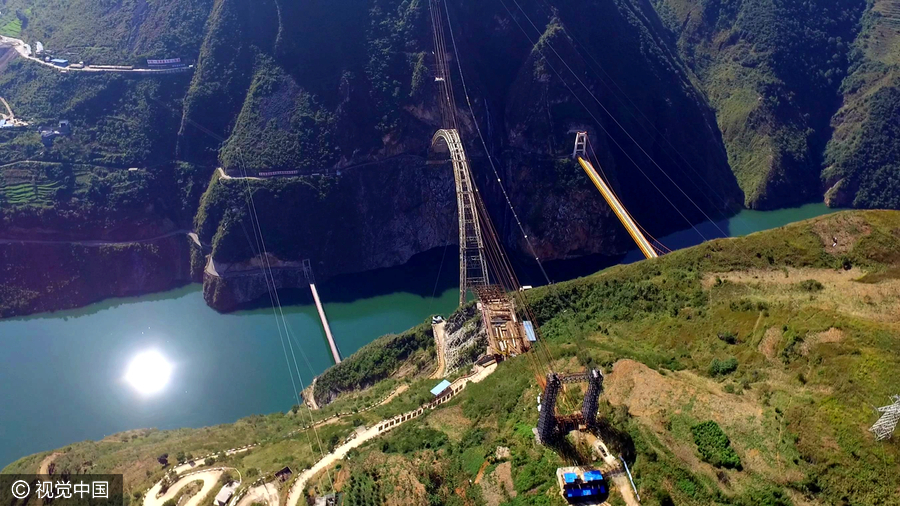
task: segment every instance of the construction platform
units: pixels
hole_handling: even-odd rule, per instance
[[[530,322],[520,320],[516,313],[515,303],[500,286],[493,285],[474,287],[478,301],[478,308],[482,315],[484,327],[488,337],[488,354],[504,357],[515,356],[526,352],[531,348],[533,340],[533,330],[529,333],[526,329],[531,327]]]
[[[600,471],[591,467],[574,466],[558,468],[556,472],[557,481],[562,495],[570,504],[591,505],[600,505],[609,497],[609,490],[605,479]]]

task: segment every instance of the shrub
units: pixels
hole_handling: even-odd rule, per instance
[[[812,279],[808,279],[798,283],[799,288],[804,291],[811,292],[815,292],[820,291],[824,289],[824,285],[816,280]]]
[[[737,335],[733,332],[730,331],[718,332],[718,339],[719,339],[727,343],[732,345],[737,343],[738,339]]]
[[[716,422],[712,421],[707,421],[693,426],[691,430],[694,437],[694,441],[703,460],[717,467],[741,469],[741,462],[739,457],[731,446],[727,436]]]
[[[730,374],[736,370],[738,366],[738,362],[736,358],[732,357],[724,360],[714,359],[710,363],[708,372],[710,376],[718,376]]]

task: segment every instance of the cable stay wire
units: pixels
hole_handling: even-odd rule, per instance
[[[553,364],[555,360],[546,342],[541,335],[540,327],[525,294],[520,290],[521,285],[499,239],[480,193],[476,186],[476,208],[482,215],[481,221],[486,227],[486,251],[489,263],[495,264],[496,277],[513,297],[526,318],[535,323],[534,328],[537,340],[535,344],[535,353],[525,353],[530,357],[536,376],[542,376],[547,372],[554,371]],[[471,118],[494,175],[503,194],[505,200],[546,281],[561,307],[564,306],[555,285],[551,282],[533,245],[523,226],[504,186],[475,114],[468,91],[448,7],[446,9],[446,18],[462,87]],[[580,400],[572,400],[569,391],[564,388],[560,393],[559,401],[564,410],[572,411],[572,406],[580,406]]]
[[[526,231],[520,219],[502,182],[490,151],[485,140],[471,102],[466,83],[451,21],[449,8],[445,8],[448,27],[449,32],[464,94],[472,120],[492,170],[506,202],[518,227],[530,250],[545,280],[548,285],[552,284],[547,272],[546,272],[533,244]]]
[[[728,208],[728,199],[718,190],[710,184],[707,180],[687,159],[683,154],[668,138],[629,96],[596,58],[583,42],[578,39],[584,39],[575,26],[566,25],[566,32],[570,39],[583,50],[575,51],[587,68],[593,71],[599,82],[624,106],[624,110],[630,114],[632,118],[638,119],[632,110],[637,112],[655,132],[685,164],[706,186],[720,201],[723,210]],[[544,0],[540,0],[542,4],[550,10],[550,16],[554,14],[554,8]],[[595,69],[599,70],[614,86],[615,90],[611,88]],[[681,166],[668,151],[663,151],[669,159],[677,165]],[[652,135],[642,121],[635,122],[647,133]],[[720,145],[716,144],[717,149],[727,158],[727,152]],[[686,174],[696,189],[701,190],[694,179]],[[703,194],[711,204],[715,205],[707,194]],[[632,107],[628,108],[622,99],[627,100]],[[595,65],[584,58],[585,53]]]
[[[504,251],[477,186],[474,186],[475,211],[482,226],[482,247],[488,269],[493,272],[492,278],[518,302],[517,310],[527,314],[526,318],[536,322],[520,289],[520,285]],[[541,384],[545,373],[552,371],[553,358],[543,341],[540,337],[534,347],[534,353],[526,353],[529,366]],[[441,17],[437,10],[441,8],[439,0],[432,0],[432,20],[434,24],[435,40],[439,68],[446,69],[442,86],[448,84],[449,70],[444,62],[446,53],[446,44],[443,40],[443,30]],[[480,139],[509,206],[533,252],[533,246],[530,242],[506,192],[490,154],[471,104],[471,100],[466,90],[466,100]],[[461,80],[465,91],[464,77],[448,9],[447,16],[448,27]],[[444,118],[448,124],[455,125],[455,109],[451,103],[450,118]],[[549,284],[549,279],[541,266],[542,271]],[[567,405],[567,400],[563,396],[562,403]],[[534,330],[539,335],[539,326]],[[536,254],[536,261],[541,262]],[[448,97],[453,94],[450,89]]]
[[[649,160],[669,181],[705,218],[718,228],[718,226],[694,200],[680,187],[631,134],[610,112],[580,78],[556,50],[548,40],[545,44],[569,71],[575,79],[585,90],[605,113]],[[537,33],[539,37],[542,35],[540,31],[520,5],[517,0],[512,0]],[[500,0],[515,22],[524,33],[524,29],[505,4],[504,0]],[[705,236],[691,223],[692,227],[706,240]],[[594,117],[581,100],[579,100],[592,117]],[[538,45],[534,44],[535,49],[543,54]],[[544,57],[546,63],[553,68],[548,59]],[[575,95],[574,91],[566,84],[567,88]],[[728,236],[720,228],[722,234]],[[610,135],[604,127],[604,132]],[[560,74],[553,69],[555,73]]]
[[[242,149],[237,149],[240,161],[239,167],[245,184],[246,194],[250,204],[250,211],[251,223],[254,227],[254,236],[257,241],[258,248],[264,261],[260,263],[265,265],[263,272],[265,277],[267,269],[271,282],[272,293],[280,315],[282,324],[288,336],[288,348],[291,352],[301,389],[305,388],[302,379],[288,328],[288,325],[278,293],[276,284],[264,239],[264,235],[262,230],[249,181],[247,178],[246,165]],[[301,403],[306,404],[312,428],[314,432],[322,459],[326,457],[311,409],[307,403]],[[326,472],[332,489],[334,488],[334,483],[330,472]],[[311,365],[307,359],[307,365],[310,369],[310,373],[315,375]],[[307,357],[297,342],[302,356]],[[299,404],[300,400],[299,392],[295,392]]]
[[[708,240],[703,233],[684,214],[646,173],[617,140],[610,133],[565,80],[559,72],[550,62],[545,56],[544,61],[574,97],[594,120],[598,126],[625,156],[638,170],[647,180],[704,241]],[[506,5],[504,1],[500,0],[510,16],[526,37],[537,50],[537,44],[530,37]]]

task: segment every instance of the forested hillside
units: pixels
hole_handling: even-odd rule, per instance
[[[453,196],[446,184],[450,171],[429,144],[441,123],[435,85],[431,19],[427,0],[350,0],[301,2],[233,0],[112,1],[0,0],[0,34],[42,44],[54,55],[94,64],[145,65],[148,58],[179,57],[193,66],[183,73],[149,75],[62,71],[5,53],[0,56],[0,93],[29,128],[0,130],[0,203],[6,229],[20,236],[37,234],[146,235],[188,226],[202,204],[201,193],[218,166],[231,175],[297,170],[299,179],[250,184],[271,196],[265,226],[289,261],[308,256],[342,266],[335,273],[389,266],[454,239],[442,210],[452,214]],[[735,212],[741,206],[775,208],[825,199],[831,206],[898,207],[898,7],[895,0],[745,0],[612,0],[524,0],[517,2],[463,0],[447,3],[451,70],[462,134],[478,187],[504,241],[514,254],[528,250],[496,179],[500,180],[538,254],[545,259],[622,254],[631,242],[578,166],[569,160],[575,131],[586,130],[605,177],[637,220],[655,236]],[[226,210],[244,207],[245,195],[214,180],[208,191],[217,198],[218,211],[205,208],[195,218],[217,261],[242,262],[254,254]],[[372,223],[389,223],[388,212],[398,212],[391,242],[343,237]],[[318,247],[322,227],[292,227],[296,220],[327,224],[337,211],[353,216],[348,227],[328,228],[335,236]],[[42,143],[38,129],[52,129],[63,120],[69,120],[72,132]],[[278,200],[307,192],[317,197],[279,208]],[[358,247],[326,256],[339,243]],[[353,189],[319,198],[333,188]]]
[[[850,73],[842,85],[844,104],[833,119],[834,134],[829,144],[823,178],[829,189],[826,198],[833,206],[881,207],[900,208],[900,99],[900,2],[893,0],[870,1],[870,8],[863,18],[861,34],[852,47]]]
[[[30,43],[41,41],[46,49],[75,54],[85,61],[101,64],[123,64],[148,58],[196,58],[206,21],[214,0],[186,0],[164,1],[129,0],[0,0],[0,34],[25,39]]]
[[[829,124],[831,117],[840,105],[838,90],[847,71],[848,52],[857,32],[860,17],[865,7],[864,0],[814,0],[810,1],[778,0],[726,1],[656,0],[655,4],[663,20],[677,39],[680,52],[703,83],[703,87],[717,111],[718,122],[727,146],[730,164],[745,194],[745,203],[752,208],[772,208],[818,199],[822,192],[820,177],[824,148],[830,136]]]
[[[576,166],[558,161],[571,151],[575,130],[587,129],[605,171],[635,216],[654,232],[686,227],[685,217],[648,205],[647,196],[660,202],[670,199],[691,222],[732,211],[742,198],[729,169],[713,114],[673,47],[664,39],[652,8],[642,4],[593,2],[580,6],[564,3],[552,11],[540,2],[524,2],[522,12],[509,13],[498,3],[461,2],[449,4],[457,46],[474,112],[518,210],[529,210],[525,224],[551,258],[567,257],[576,252],[609,252],[615,245],[604,230],[610,216]],[[215,5],[195,76],[186,99],[178,155],[199,164],[219,163],[232,175],[278,170],[335,175],[334,170],[385,160],[376,170],[395,171],[392,156],[411,155],[425,162],[433,133],[440,125],[434,85],[431,26],[427,2],[346,0],[339,16],[332,3],[286,4],[262,1],[250,9],[242,2],[224,1]],[[463,133],[476,176],[492,211],[502,216],[506,207],[486,159],[459,80],[457,90]],[[565,237],[546,237],[564,224],[585,232],[577,246]],[[515,250],[522,248],[509,215],[497,224]],[[419,186],[431,186],[427,180],[417,179]]]

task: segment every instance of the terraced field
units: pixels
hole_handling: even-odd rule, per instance
[[[57,190],[63,186],[57,182],[48,182],[39,184],[27,183],[5,186],[2,189],[7,201],[12,204],[23,205],[52,205],[54,196]]]
[[[56,199],[57,190],[65,187],[65,181],[54,179],[47,176],[46,164],[26,163],[0,169],[0,202],[5,202],[12,205],[37,206],[52,206]]]
[[[0,16],[0,34],[12,37],[18,37],[21,33],[23,27],[22,22],[16,14],[16,9],[4,9],[2,16]],[[31,15],[31,9],[29,8],[24,11],[26,18]]]

